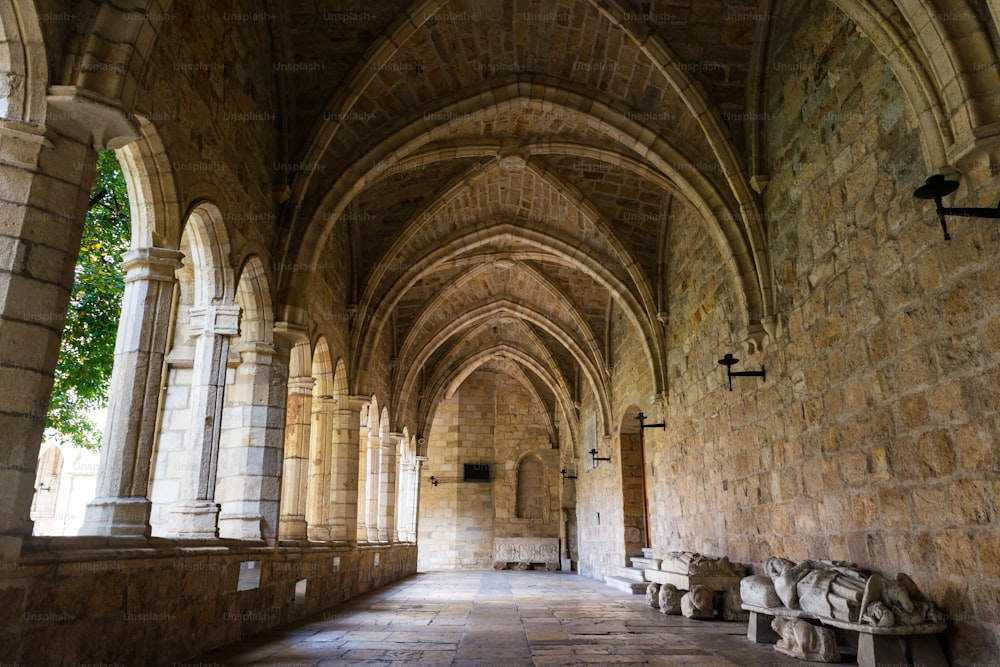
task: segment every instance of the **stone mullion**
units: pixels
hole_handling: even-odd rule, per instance
[[[294,540],[307,539],[308,533],[306,518],[306,497],[311,418],[311,405],[315,380],[312,376],[291,378],[288,383],[287,413],[284,446],[284,462],[282,475],[279,532],[280,538]]]
[[[218,506],[214,500],[221,421],[230,338],[238,334],[239,307],[231,304],[199,307],[191,310],[191,335],[196,339],[194,363],[194,379],[191,389],[192,424],[188,444],[193,455],[192,468],[184,480],[181,501],[171,508],[169,529],[172,534],[188,537],[213,537],[218,535]]]
[[[0,559],[11,559],[19,556],[22,540],[33,532],[29,512],[34,492],[35,473],[62,332],[94,171],[88,167],[97,160],[88,134],[73,139],[51,132],[48,137],[26,126],[19,129],[0,127],[0,284],[0,386],[5,399],[0,407],[0,428],[6,445],[0,449]]]
[[[155,436],[156,416],[175,282],[175,270],[180,264],[181,253],[175,250],[156,248],[131,249],[124,257],[125,286],[112,375],[110,383],[108,416],[102,444],[96,498],[88,504],[80,534],[149,536],[151,503],[148,497],[149,471]]]
[[[390,434],[381,441],[380,449],[378,496],[378,516],[377,525],[379,542],[393,542],[397,541],[396,510],[396,493],[398,450],[401,434]]]

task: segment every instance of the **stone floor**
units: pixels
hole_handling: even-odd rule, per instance
[[[205,655],[193,663],[247,667],[310,667],[335,665],[497,667],[576,665],[622,665],[816,667],[823,664],[795,660],[746,639],[746,624],[717,621],[694,621],[678,616],[665,616],[644,605],[644,597],[622,594],[598,581],[570,574],[538,572],[489,572],[426,572],[343,604],[308,622],[296,624]]]

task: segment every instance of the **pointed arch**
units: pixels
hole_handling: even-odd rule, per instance
[[[38,12],[32,0],[9,0],[0,4],[0,62],[3,66],[0,70],[0,118],[40,126],[45,122],[46,108],[46,93],[49,82],[48,59]]]

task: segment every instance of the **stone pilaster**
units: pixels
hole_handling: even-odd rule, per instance
[[[80,534],[103,535],[149,536],[151,503],[148,497],[149,470],[155,436],[156,417],[175,278],[174,272],[180,264],[181,252],[160,248],[131,249],[124,257],[125,287],[116,345],[114,368],[110,383],[108,415],[102,444],[96,498],[88,504]]]
[[[192,424],[188,441],[193,456],[190,468],[182,486],[182,500],[170,509],[169,530],[171,534],[185,537],[202,538],[218,536],[218,522],[219,508],[214,498],[226,370],[230,339],[239,332],[239,307],[233,304],[195,307],[191,309],[191,336],[196,339],[194,363],[194,381],[191,388]]]

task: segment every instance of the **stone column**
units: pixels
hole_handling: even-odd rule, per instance
[[[389,433],[380,444],[379,482],[378,489],[378,514],[377,525],[379,542],[396,542],[398,538],[396,522],[396,507],[398,460],[398,449],[403,434],[397,433]]]
[[[280,539],[303,540],[308,538],[307,523],[305,518],[311,407],[313,388],[315,380],[312,376],[302,376],[289,379],[284,447],[284,463],[282,472],[279,535]]]
[[[416,543],[418,539],[419,505],[420,501],[420,486],[421,470],[422,464],[428,460],[426,456],[415,456],[413,474],[411,481],[412,495],[412,502],[410,505],[410,516],[409,523],[412,543]]]
[[[193,538],[217,537],[219,508],[214,498],[222,412],[230,338],[239,332],[239,307],[234,304],[195,307],[191,309],[191,337],[196,339],[194,362],[194,381],[191,388],[192,423],[187,443],[193,456],[192,466],[182,486],[182,500],[170,508],[169,531],[174,535]]]
[[[149,471],[155,435],[156,417],[167,336],[170,323],[176,269],[180,266],[180,251],[158,248],[132,249],[124,255],[125,288],[116,345],[114,367],[110,382],[108,415],[103,437],[96,498],[88,504],[80,534],[97,535],[150,536],[150,503],[148,496]]]
[[[260,540],[273,536],[277,503],[277,484],[282,448],[281,433],[265,425],[276,423],[269,417],[273,410],[281,413],[283,406],[272,405],[270,394],[277,364],[275,345],[260,340],[239,345],[240,361],[236,369],[237,380],[229,387],[245,405],[232,406],[233,415],[243,422],[237,430],[239,438],[235,443],[230,439],[219,451],[220,469],[216,479],[227,488],[220,488],[217,499],[222,503],[219,518],[219,533],[221,537],[246,540]],[[269,525],[272,533],[267,535]]]
[[[365,517],[366,541],[374,543],[378,541],[378,514],[379,504],[381,453],[381,437],[369,435],[367,439],[366,474],[367,479],[366,488]]]
[[[330,483],[330,540],[356,544],[358,529],[358,514],[360,430],[360,410],[367,400],[359,397],[345,397],[337,399],[334,417],[335,430],[333,436],[332,456],[333,460]]]
[[[307,530],[308,540],[327,541],[331,539],[330,530],[330,494],[331,488],[333,423],[336,400],[331,396],[314,397],[312,401],[311,412],[312,419],[311,423],[306,510]]]
[[[399,486],[402,497],[400,504],[399,527],[399,540],[405,542],[416,542],[416,512],[418,500],[419,472],[422,457],[414,457],[405,461],[402,467],[402,473]]]
[[[4,443],[0,450],[0,561],[19,557],[22,540],[33,533],[29,513],[34,491],[35,473],[67,306],[94,172],[95,155],[88,136],[69,137],[54,133],[46,138],[44,128],[0,126],[0,319],[0,429]]]
[[[412,472],[412,463],[404,452],[398,457],[397,470],[396,519],[397,539],[403,542],[408,541],[408,528],[407,524],[410,499],[410,479]]]

